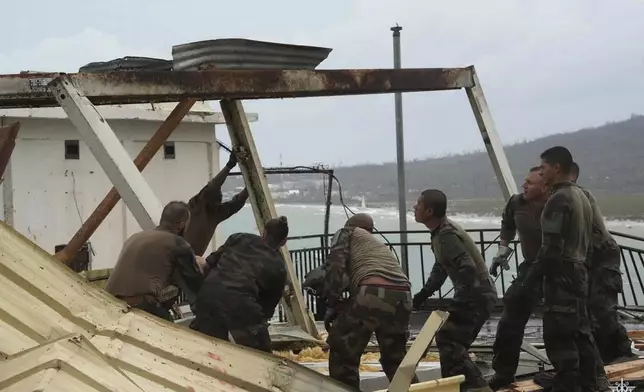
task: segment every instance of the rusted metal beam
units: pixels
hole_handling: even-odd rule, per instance
[[[18,132],[20,128],[20,124],[21,123],[17,122],[6,126],[0,126],[0,183],[2,183],[4,178],[4,173],[9,162],[11,156],[15,147],[15,142]]]
[[[65,248],[54,255],[62,262],[67,263],[72,260],[77,253],[88,240],[116,205],[121,198],[117,190],[113,187],[80,228],[68,243]],[[151,138],[142,149],[134,160],[135,165],[139,171],[143,170],[163,145],[195,103],[197,99],[186,99],[177,104],[177,105]]]
[[[68,74],[64,76],[95,105],[152,102],[175,102],[189,97],[202,100],[237,99],[258,99],[350,95],[448,90],[472,87],[474,83],[471,68],[431,68],[427,69],[356,69],[334,70],[233,70],[117,72]],[[46,87],[58,74],[20,74],[16,75],[0,75],[0,107],[59,106]]]
[[[249,125],[241,101],[237,100],[221,100],[221,106],[227,125],[234,151],[238,159],[238,163],[248,190],[251,203],[258,229],[263,230],[264,224],[271,219],[278,216],[273,202]],[[286,267],[288,278],[288,287],[283,296],[283,302],[289,321],[300,326],[305,331],[315,338],[319,338],[319,333],[304,301],[301,286],[298,280],[288,249],[285,245],[280,250]]]

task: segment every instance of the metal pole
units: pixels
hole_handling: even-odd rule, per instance
[[[407,215],[406,196],[407,192],[405,178],[404,142],[402,97],[402,93],[395,93],[395,119],[396,131],[397,163],[398,195],[399,219],[399,223],[401,250],[401,265],[406,274],[409,275],[409,270],[407,252]],[[396,25],[390,29],[393,33],[394,69],[401,69],[401,64],[400,30],[402,30],[401,26]]]
[[[326,199],[326,205],[324,223],[324,237],[323,242],[325,250],[323,251],[328,252],[329,223],[330,223],[330,209],[332,202],[332,192],[334,171],[330,170],[327,175],[328,179],[328,183]]]

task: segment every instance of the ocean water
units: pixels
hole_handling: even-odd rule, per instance
[[[275,206],[279,215],[288,216],[291,237],[324,233],[324,223],[325,207],[318,205],[290,205],[280,204]],[[429,273],[434,262],[433,254],[427,244],[429,240],[428,232],[417,234],[409,234],[408,239],[408,256],[411,282],[414,290],[419,289]],[[220,225],[218,235],[218,244],[223,243],[228,235],[237,232],[258,232],[251,207],[248,203],[240,212]],[[349,206],[354,213],[363,212],[373,216],[376,228],[381,231],[397,231],[399,227],[397,210],[384,208],[363,208],[356,206]],[[498,229],[501,221],[500,216],[490,216],[455,214],[448,214],[450,218],[468,229]],[[634,221],[606,221],[608,228],[621,233],[644,237],[644,222]],[[343,226],[347,218],[344,208],[335,205],[331,207],[329,231],[332,234]],[[633,292],[627,289],[631,286],[641,286],[639,282],[631,282],[625,278],[626,302],[632,302],[635,297],[641,298],[640,303],[644,303],[644,289]],[[319,240],[309,239],[307,240],[292,240],[286,245],[290,249],[298,249],[320,247]],[[500,291],[509,284],[516,273],[516,265],[511,265],[511,269],[505,272],[495,283]],[[420,230],[427,231],[425,227],[415,222],[412,213],[407,212],[407,230]],[[644,242],[615,237],[620,244],[644,250]],[[639,262],[636,256],[631,268],[631,275],[635,276],[635,270],[644,278],[644,263]],[[488,245],[485,252],[487,260],[491,260],[497,250],[497,245]],[[498,230],[485,234],[483,240],[489,242],[497,239]],[[398,235],[386,235],[387,239],[394,243],[399,242]],[[448,280],[444,286],[443,294],[452,287]],[[476,240],[480,240],[477,233],[472,233]],[[516,261],[521,261],[521,255],[518,253]],[[401,249],[394,247],[400,256]],[[303,263],[302,259],[293,261],[297,263]],[[323,260],[315,260],[315,266]]]

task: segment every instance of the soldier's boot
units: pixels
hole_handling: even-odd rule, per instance
[[[497,374],[496,374],[490,379],[489,383],[489,387],[494,391],[507,387],[515,381],[515,377],[505,377],[501,375]]]

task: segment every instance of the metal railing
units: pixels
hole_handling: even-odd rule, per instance
[[[624,289],[620,297],[620,305],[626,308],[636,308],[644,305],[644,238],[616,232],[611,233],[620,246],[622,261],[621,266],[624,284]],[[288,245],[298,279],[303,282],[307,273],[323,263],[328,252],[326,245],[330,238],[322,234],[299,236],[289,238]],[[428,277],[434,262],[434,256],[430,246],[430,238],[429,231],[407,231],[408,241],[406,245],[409,269],[408,273],[414,292],[420,289]],[[467,230],[478,246],[485,260],[489,262],[497,251],[499,243],[499,229],[489,229],[471,229]],[[519,264],[523,259],[518,240],[514,240],[510,245],[514,250],[511,260],[511,270],[502,270],[495,282],[500,296],[505,292],[514,278]],[[400,232],[394,231],[381,232],[397,255],[401,254]],[[314,296],[305,293],[305,300],[309,309],[319,318],[320,312]],[[451,283],[448,279],[434,298],[451,298]],[[283,312],[281,306],[276,313],[276,318],[283,322]]]

